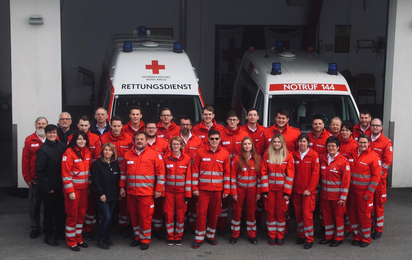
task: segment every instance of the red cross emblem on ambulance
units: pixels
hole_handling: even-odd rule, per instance
[[[156,60],[152,60],[151,63],[152,64],[146,65],[146,70],[152,70],[152,73],[155,74],[159,74],[160,69],[161,70],[165,70],[165,65],[159,65],[159,62]]]

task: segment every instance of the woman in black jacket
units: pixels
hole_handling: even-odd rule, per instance
[[[92,188],[96,196],[98,209],[101,215],[101,222],[99,228],[99,234],[97,244],[101,249],[109,249],[109,246],[113,245],[108,235],[109,231],[109,224],[117,201],[119,196],[119,190],[120,170],[117,158],[117,153],[114,145],[110,143],[106,143],[102,147],[99,157],[92,165]]]
[[[43,197],[44,205],[44,221],[45,243],[46,243],[52,246],[57,246],[60,244],[56,241],[56,237],[53,234],[52,224],[54,218],[57,223],[57,233],[64,238],[65,223],[64,206],[64,199],[62,189],[63,188],[61,174],[61,166],[62,156],[66,146],[61,142],[57,140],[57,126],[53,125],[47,125],[45,128],[46,138],[45,143],[37,150],[36,157],[35,170],[38,177],[38,189],[39,195]]]

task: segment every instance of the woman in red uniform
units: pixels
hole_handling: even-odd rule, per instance
[[[187,208],[187,202],[189,198],[191,198],[191,157],[183,152],[184,148],[184,142],[181,137],[176,136],[170,139],[170,151],[163,156],[166,168],[166,182],[165,189],[164,210],[166,223],[167,237],[167,244],[171,246],[171,245],[175,244],[179,246],[182,245],[182,237],[184,230],[185,215]]]
[[[304,249],[309,249],[312,247],[314,238],[313,214],[316,204],[316,188],[319,181],[319,172],[320,168],[319,163],[319,156],[313,149],[309,148],[309,137],[305,134],[301,134],[298,138],[298,142],[299,150],[294,153],[293,157],[295,168],[295,173],[293,187],[293,202],[297,224],[297,231],[299,238],[296,242],[296,244],[304,244]]]
[[[66,242],[73,251],[80,251],[80,247],[87,248],[88,246],[83,240],[81,235],[86,212],[87,208],[88,194],[89,174],[90,166],[92,162],[92,155],[89,146],[88,135],[82,131],[78,131],[73,134],[73,138],[68,145],[62,159],[62,175],[65,197],[65,210],[67,215],[66,222]]]
[[[353,131],[353,127],[351,123],[349,122],[344,122],[342,125],[341,133],[342,139],[341,137],[341,142],[340,153],[347,158],[348,158],[349,152],[357,148],[358,146],[358,142],[354,139],[352,135]]]
[[[267,153],[265,153],[262,161],[261,176],[262,181],[261,188],[262,193],[267,191],[267,194],[263,195],[265,199],[265,207],[267,211],[267,227],[269,238],[269,245],[284,245],[284,236],[286,227],[285,214],[288,210],[289,204],[289,197],[292,192],[294,173],[293,157],[288,152],[283,135],[276,133],[271,139],[271,144],[269,145]]]
[[[257,202],[260,198],[260,188],[261,184],[260,167],[260,157],[256,152],[253,140],[247,136],[242,139],[240,151],[234,158],[231,170],[231,185],[232,205],[233,211],[231,225],[232,235],[230,239],[230,244],[235,244],[240,234],[242,206],[246,203],[246,211],[247,219],[246,223],[249,240],[252,244],[257,244],[257,236],[255,213],[257,206]]]

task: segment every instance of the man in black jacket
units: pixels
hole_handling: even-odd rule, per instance
[[[106,109],[102,107],[99,107],[95,112],[95,120],[91,121],[90,132],[94,133],[100,136],[100,135],[104,135],[102,134],[109,132],[110,128],[110,125],[107,119],[108,119],[108,114]]]

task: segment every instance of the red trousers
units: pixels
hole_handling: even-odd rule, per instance
[[[118,201],[118,209],[119,213],[118,214],[118,218],[119,226],[129,226],[130,222],[129,214],[128,209],[127,196],[122,198],[120,199],[122,200]]]
[[[67,216],[66,219],[66,241],[70,248],[83,242],[82,234],[81,235],[86,213],[88,200],[88,188],[77,190],[74,191],[76,197],[74,201],[69,198],[69,194],[65,194],[64,198],[65,200],[65,211]]]
[[[88,197],[88,205],[85,217],[84,226],[84,231],[87,232],[92,232],[93,230],[96,225],[95,210],[95,197],[94,192],[90,189],[89,188]]]
[[[222,212],[219,216],[218,221],[218,226],[221,230],[225,230],[227,223],[228,216],[229,210],[229,197],[231,196],[225,197],[227,198],[222,199]]]
[[[231,224],[232,236],[236,238],[239,237],[240,233],[241,222],[242,208],[246,202],[246,222],[248,237],[252,238],[256,237],[257,233],[256,226],[255,212],[257,207],[256,196],[257,191],[256,187],[247,189],[237,188],[238,197],[237,201],[232,199],[232,205],[233,211]]]
[[[371,229],[371,213],[373,210],[373,198],[369,198],[369,200],[364,200],[364,191],[358,192],[350,190],[349,195],[349,210],[351,227],[352,227],[353,236],[353,240],[371,243],[371,237],[370,239]]]
[[[189,200],[188,209],[189,221],[190,225],[192,228],[192,230],[195,230],[196,226],[197,212],[197,206],[198,196],[191,196],[193,197]]]
[[[297,232],[300,238],[305,238],[305,242],[313,242],[314,240],[313,212],[315,210],[316,202],[316,196],[312,194],[308,196],[303,196],[303,194],[293,193],[293,197],[292,202],[294,207],[297,224]]]
[[[185,200],[185,193],[177,193],[165,191],[164,208],[166,226],[167,234],[167,240],[182,240],[184,229],[185,215],[187,208],[187,203]]]
[[[163,227],[163,203],[164,199],[162,196],[154,201],[154,212],[152,221],[153,227],[153,231],[161,231]]]
[[[381,178],[379,183],[375,191],[374,196],[374,201],[373,222],[373,229],[378,232],[383,232],[384,220],[384,203],[385,203],[387,199],[386,186],[386,176],[385,178]]]
[[[152,218],[154,211],[154,201],[153,196],[135,196],[127,194],[128,197],[127,202],[127,207],[130,214],[134,235],[134,239],[138,240],[142,243],[150,244],[151,240],[151,226]]]
[[[203,242],[206,234],[207,239],[214,240],[215,236],[216,229],[218,218],[222,211],[222,191],[209,191],[199,190],[199,196],[197,206],[197,217],[195,235],[195,242],[199,243]]]
[[[325,232],[325,239],[330,240],[342,241],[344,238],[344,214],[346,211],[346,202],[343,206],[338,205],[338,200],[327,200],[320,197],[320,207],[322,215],[324,220]]]
[[[277,191],[271,190],[268,192],[268,196],[265,202],[266,213],[267,219],[267,228],[270,239],[283,239],[285,234],[286,226],[285,218],[285,214],[288,210],[289,204],[289,199],[284,199],[283,191]]]

